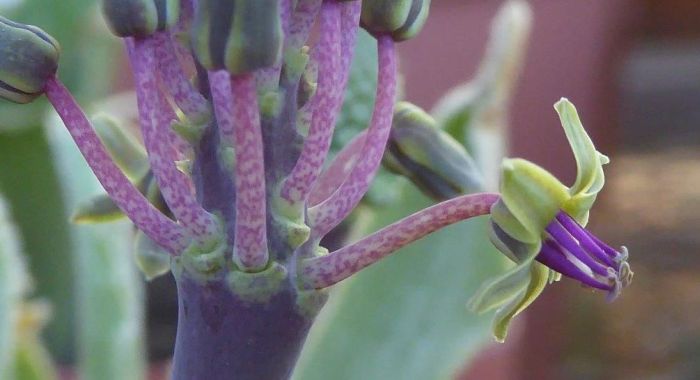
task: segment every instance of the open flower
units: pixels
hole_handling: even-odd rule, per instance
[[[561,99],[555,106],[576,161],[578,171],[574,185],[568,188],[543,168],[523,159],[506,159],[503,163],[500,189],[501,197],[491,208],[491,239],[496,247],[518,264],[505,274],[484,284],[470,302],[470,307],[481,312],[498,308],[493,328],[496,339],[503,341],[512,318],[526,308],[542,291],[547,283],[556,280],[562,275],[581,281],[583,285],[607,291],[609,300],[614,299],[631,280],[632,276],[627,260],[627,250],[623,247],[618,251],[605,244],[583,228],[588,221],[589,211],[604,183],[603,165],[609,162],[608,158],[597,151],[583,128],[574,105],[566,99]]]

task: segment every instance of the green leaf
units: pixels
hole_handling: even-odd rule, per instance
[[[81,356],[79,362],[81,377],[87,379],[115,380],[130,379],[138,380],[144,378],[145,356],[143,341],[143,283],[132,260],[132,224],[125,220],[119,222],[96,224],[71,225],[70,236],[73,247],[73,258],[76,267],[77,297],[80,307],[75,315],[79,326],[78,334]],[[61,175],[61,188],[64,195],[63,203],[68,211],[74,209],[79,202],[103,191],[61,122],[54,117],[46,124],[54,160]]]
[[[18,323],[20,305],[29,284],[26,271],[26,265],[20,251],[18,232],[10,218],[4,198],[0,198],[0,378],[8,378],[12,365],[12,360],[16,347],[16,327]]]
[[[14,220],[20,232],[29,270],[35,281],[35,293],[49,301],[53,309],[52,318],[43,334],[48,346],[55,359],[68,363],[73,359],[74,289],[70,238],[68,228],[68,216],[64,208],[57,174],[42,127],[31,127],[11,133],[0,133],[0,188],[12,210]]]
[[[448,379],[489,340],[490,315],[475,315],[465,307],[465,302],[485,280],[503,269],[503,257],[487,240],[487,218],[481,218],[456,224],[426,237],[361,272],[337,286],[314,326],[294,375],[294,379],[312,380],[399,379],[405,380]],[[402,186],[398,203],[366,215],[358,214],[359,220],[371,220],[367,230],[375,230],[432,203],[412,187]]]

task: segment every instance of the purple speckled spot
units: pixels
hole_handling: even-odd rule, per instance
[[[376,262],[404,246],[448,225],[473,217],[488,214],[492,205],[499,199],[499,195],[491,193],[482,193],[461,196],[438,204],[417,212],[354,243],[337,250],[327,255],[305,260],[302,265],[300,276],[305,287],[319,289],[330,286],[348,277],[366,267]]]
[[[318,88],[315,95],[311,100],[312,104],[313,115],[310,129],[301,154],[294,168],[284,183],[281,194],[283,198],[291,202],[300,202],[306,200],[311,189],[321,171],[330,147],[335,123],[342,100],[342,94],[340,87],[342,80],[341,66],[340,5],[335,2],[325,2],[321,12],[321,38],[312,55],[318,58]]]
[[[192,184],[189,178],[177,168],[174,161],[177,157],[177,153],[170,143],[170,138],[168,134],[172,120],[165,108],[169,106],[162,101],[157,84],[157,77],[154,72],[156,65],[152,39],[133,40],[133,47],[130,49],[138,101],[139,119],[145,146],[148,153],[149,162],[164,199],[175,216],[186,229],[201,243],[207,243],[221,231],[214,216],[206,211],[198,202],[194,193]]]
[[[289,28],[289,33],[287,37],[286,44],[289,48],[297,50],[303,46],[307,39],[310,31],[322,6],[322,0],[299,0],[292,16]]]
[[[157,66],[161,79],[175,103],[190,120],[199,120],[206,117],[209,112],[209,105],[207,100],[199,93],[188,79],[175,52],[175,44],[172,40],[169,32],[158,32],[153,36]]]
[[[182,227],[168,218],[153,206],[134,186],[119,169],[109,156],[85,115],[67,90],[56,78],[52,78],[47,83],[45,90],[46,96],[53,105],[94,173],[99,181],[118,207],[132,220],[135,225],[158,244],[174,255],[179,255],[187,247],[189,239],[184,232]]]
[[[236,219],[233,257],[236,263],[246,269],[256,270],[264,267],[268,262],[266,219],[266,195],[262,136],[255,80],[253,74],[244,74],[231,77],[229,73],[223,70],[209,73],[211,89],[215,112],[223,142],[234,148],[235,154],[235,182],[236,192],[235,209]]]
[[[395,100],[396,86],[396,54],[393,40],[386,35],[378,39],[379,68],[376,100],[366,139],[360,157],[349,176],[337,190],[326,200],[308,210],[308,217],[312,230],[312,236],[317,239],[323,236],[345,219],[366,192],[380,164],[391,128]]]

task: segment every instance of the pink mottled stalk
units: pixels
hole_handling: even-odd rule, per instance
[[[158,32],[153,36],[158,70],[162,81],[175,102],[185,115],[189,119],[196,122],[207,119],[210,112],[209,102],[200,94],[189,80],[175,52],[175,44],[172,40],[169,32]]]
[[[308,206],[312,207],[322,202],[332,195],[342,184],[352,170],[356,162],[362,151],[365,141],[367,131],[365,130],[354,137],[336,156],[319,177],[308,199]]]
[[[289,34],[285,42],[288,47],[292,49],[300,49],[307,40],[308,36],[320,10],[323,0],[299,0],[291,18]]]
[[[255,72],[257,86],[266,90],[275,90],[279,82],[281,71],[282,63],[281,61],[272,66],[260,69]],[[289,35],[290,26],[293,9],[292,0],[281,0],[279,5],[280,7],[280,17],[282,30],[285,37]]]
[[[300,156],[292,171],[283,184],[281,196],[291,203],[302,202],[306,200],[312,187],[321,171],[331,143],[335,123],[342,98],[342,92],[339,88],[342,81],[341,64],[340,5],[334,1],[324,2],[321,14],[321,40],[315,47],[314,57],[318,57],[318,86],[315,96],[311,99],[313,116],[310,129]]]
[[[492,193],[481,193],[462,196],[442,202],[413,214],[368,236],[357,242],[344,247],[326,255],[304,260],[301,265],[301,277],[303,286],[309,289],[320,289],[333,285],[383,258],[404,246],[448,225],[473,217],[488,214],[492,205],[499,199],[499,195]]]
[[[178,156],[170,142],[168,131],[173,120],[169,117],[160,96],[155,73],[156,61],[154,51],[154,41],[150,39],[133,40],[132,59],[134,77],[138,103],[140,125],[151,168],[161,191],[163,198],[168,205],[173,214],[198,242],[204,246],[208,246],[216,242],[217,237],[221,232],[216,218],[202,207],[198,202],[195,196],[190,179],[176,167],[174,159]]]
[[[341,33],[342,37],[341,42],[341,55],[342,59],[341,70],[343,77],[341,86],[341,90],[344,91],[348,81],[350,72],[350,68],[354,55],[358,30],[359,30],[360,17],[361,13],[361,1],[358,0],[342,3],[341,22]]]
[[[68,91],[56,78],[51,78],[47,83],[45,90],[46,95],[57,111],[87,162],[106,191],[115,203],[132,221],[135,225],[154,241],[173,255],[180,255],[188,245],[189,239],[182,227],[157,210],[134,186],[114,163],[96,134],[87,118]]]
[[[180,16],[178,21],[175,26],[171,30],[171,38],[179,39],[180,37],[185,38],[189,38],[188,33],[194,16],[195,8],[194,0],[180,0]],[[190,52],[188,46],[178,41],[174,41],[174,45],[175,51],[179,59],[184,63],[191,66],[194,63]]]
[[[236,190],[235,211],[236,219],[233,258],[237,265],[244,269],[253,271],[263,269],[268,263],[266,220],[266,195],[262,135],[254,74],[244,74],[233,76],[222,70],[209,74],[215,112],[223,142],[233,147],[235,152],[235,186]]]
[[[308,210],[308,221],[312,229],[312,238],[319,239],[344,220],[365,194],[380,164],[392,124],[396,89],[396,54],[393,40],[387,36],[378,37],[378,50],[379,68],[376,100],[366,139],[360,157],[349,176],[337,190],[327,199]]]

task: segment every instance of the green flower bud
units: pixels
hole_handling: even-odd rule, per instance
[[[43,90],[48,79],[55,75],[57,68],[60,51],[60,47],[57,41],[44,31],[36,27],[22,24],[0,17],[0,97],[18,103],[28,103],[43,93]]]
[[[481,187],[481,176],[474,162],[464,147],[455,140],[448,134],[437,127],[434,119],[420,108],[407,102],[400,102],[396,106],[393,122],[393,126],[383,163],[390,170],[398,174],[404,175],[412,181],[427,195],[439,200],[449,199],[458,195],[478,191]]]
[[[280,0],[201,0],[198,7],[192,29],[192,41],[194,53],[201,64],[209,70],[225,69],[234,74],[239,74],[275,65],[281,60],[283,35],[280,16]]]
[[[395,41],[401,41],[409,39],[415,36],[422,28],[429,14],[430,0],[375,0],[371,1],[362,1],[361,26],[374,35],[390,34]]]
[[[104,16],[111,31],[116,35],[120,37],[145,37],[151,35],[157,31],[162,31],[172,26],[178,21],[179,15],[180,4],[179,0],[103,0],[102,5],[102,9]]]

